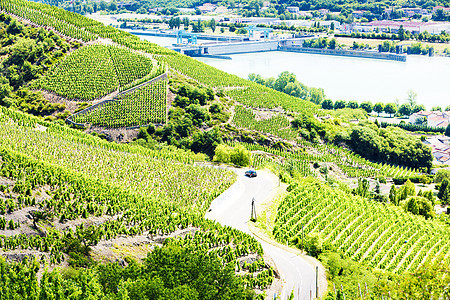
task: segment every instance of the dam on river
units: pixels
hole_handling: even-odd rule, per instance
[[[366,58],[390,60],[404,62],[406,61],[407,54],[400,54],[379,52],[375,50],[355,50],[333,49],[306,48],[302,46],[304,40],[318,38],[312,35],[305,35],[288,38],[269,38],[268,30],[261,29],[249,28],[249,37],[239,36],[209,35],[197,33],[190,33],[183,31],[162,32],[150,31],[128,31],[131,33],[137,35],[161,36],[166,37],[176,38],[177,42],[167,48],[192,57],[206,57],[227,59],[231,59],[228,55],[260,52],[279,51],[316,54]],[[259,36],[255,39],[255,32],[250,31],[253,30],[264,36]]]

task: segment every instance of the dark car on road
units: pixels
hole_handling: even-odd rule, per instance
[[[256,171],[252,170],[249,170],[245,172],[245,176],[252,177],[256,177],[257,175]]]

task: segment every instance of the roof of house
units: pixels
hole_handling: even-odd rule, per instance
[[[450,156],[443,156],[437,160],[441,161],[439,162],[448,162],[446,161],[450,160]]]
[[[450,123],[448,121],[444,120],[444,121],[440,122],[434,126],[438,127],[447,128],[447,127]]]

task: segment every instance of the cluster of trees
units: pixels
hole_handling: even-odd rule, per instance
[[[231,163],[240,166],[249,166],[250,162],[250,152],[243,146],[239,144],[233,147],[223,144],[221,144],[216,147],[214,156],[213,161],[227,163]]]
[[[450,170],[448,170],[442,169],[444,170],[439,170],[434,179],[434,181],[436,184],[436,189],[438,190],[438,194],[437,196],[441,201],[442,203],[446,204],[450,204]]]
[[[435,42],[444,43],[450,41],[450,34],[443,32],[439,34],[431,34],[426,31],[419,33],[412,33],[406,30],[403,30],[402,25],[397,34],[393,33],[387,33],[383,32],[381,33],[377,30],[374,32],[369,33],[359,32],[353,32],[350,34],[343,33],[335,34],[335,37],[348,37],[366,39],[389,40],[389,41],[400,40],[398,41],[408,40],[412,40],[428,42]],[[392,43],[394,46],[395,44],[393,41]]]
[[[373,111],[379,114],[384,112],[392,116],[397,113],[398,109],[396,103],[389,103],[385,104],[380,102],[374,105],[372,102],[368,101],[363,102],[359,104],[357,101],[349,101],[347,102],[343,100],[338,100],[333,103],[333,101],[329,99],[325,99],[321,104],[321,108],[329,110],[334,110],[346,108],[357,109],[359,108],[362,109],[368,113],[372,113]],[[417,111],[421,111],[418,106]]]
[[[408,212],[418,215],[422,215],[427,219],[431,218],[435,215],[434,210],[435,198],[432,191],[430,190],[422,192],[422,189],[416,194],[415,186],[409,179],[398,189],[392,184],[389,194],[389,202],[395,205],[401,206]]]
[[[360,298],[360,295],[370,295],[375,298],[410,299],[417,299],[446,298],[450,297],[447,287],[450,283],[450,278],[448,275],[449,264],[444,260],[442,256],[436,258],[433,262],[424,264],[414,271],[397,274],[384,274],[370,270],[365,266],[341,254],[332,252],[325,252],[319,258],[324,265],[329,271],[331,279],[336,287],[335,292],[331,292],[323,299],[328,300],[339,300],[344,299],[344,297],[353,299]]]
[[[325,37],[320,37],[322,38],[315,39],[305,40],[302,45],[303,47],[312,48],[331,49],[341,48],[341,46],[334,37],[330,40],[329,40]]]
[[[427,171],[431,168],[433,159],[431,152],[431,148],[423,144],[418,137],[405,134],[405,131],[396,127],[380,128],[372,122],[362,122],[348,131],[350,132],[339,132],[336,138],[336,142],[341,141],[345,142],[351,147],[353,151],[368,159],[377,161],[406,166]]]
[[[287,94],[296,97],[306,100],[308,100],[316,104],[320,104],[325,97],[324,90],[320,88],[308,87],[297,80],[296,75],[293,73],[286,71],[280,73],[277,79],[271,77],[267,78],[263,78],[261,75],[252,73],[248,75],[248,80],[264,85],[268,87]]]
[[[129,300],[172,299],[212,299],[229,300],[233,299],[246,300],[255,299],[255,292],[244,286],[242,278],[235,275],[233,264],[224,266],[219,258],[204,251],[194,251],[188,247],[184,248],[177,246],[156,247],[141,263],[127,258],[124,267],[117,262],[104,264],[93,264],[86,268],[72,268],[61,270],[45,271],[38,281],[39,262],[35,260],[29,261],[25,259],[20,263],[7,263],[4,258],[0,257],[1,277],[0,281],[1,299],[90,299],[125,299]]]
[[[402,116],[410,116],[411,114],[426,110],[426,107],[422,104],[417,104],[417,95],[414,91],[410,90],[407,96],[406,102],[402,104],[392,103],[386,103],[378,102],[374,104],[369,101],[362,102],[361,104],[355,101],[350,101],[338,100],[333,103],[333,101],[329,99],[326,99],[321,102],[321,108],[329,110],[335,109],[333,110],[348,108],[356,109],[360,108],[369,113],[376,112],[378,115],[384,112],[392,117],[393,115]],[[442,108],[439,106],[432,107],[432,111],[442,111]],[[418,125],[422,125],[424,120],[418,119]],[[445,112],[450,110],[450,105],[445,108]]]
[[[39,77],[51,66],[63,58],[68,51],[75,44],[70,44],[52,31],[25,25],[9,15],[2,13],[0,16],[0,30],[3,34],[0,44],[0,55],[5,57],[0,64],[0,105],[11,107],[36,115],[48,115],[58,111],[63,111],[66,105],[60,104],[54,104],[45,99],[40,92],[34,92],[25,87],[30,81]]]

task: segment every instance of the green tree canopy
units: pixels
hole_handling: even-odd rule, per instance
[[[387,103],[384,108],[384,112],[388,114],[392,117],[392,115],[396,113],[397,111],[397,106],[393,103]]]
[[[378,115],[379,117],[380,113],[382,113],[384,110],[384,104],[381,102],[379,102],[375,104],[373,108],[373,112],[374,110]]]

